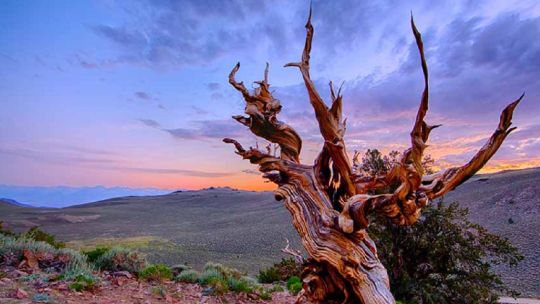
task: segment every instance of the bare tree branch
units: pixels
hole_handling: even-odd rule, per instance
[[[351,196],[355,194],[355,188],[351,178],[351,165],[346,150],[343,138],[345,130],[345,124],[341,122],[342,98],[339,91],[337,96],[336,96],[331,85],[331,90],[333,98],[332,107],[329,109],[316,89],[314,84],[310,77],[310,54],[314,30],[311,22],[312,12],[311,7],[306,25],[306,39],[301,61],[293,63],[286,64],[285,67],[298,67],[302,75],[309,96],[310,102],[315,112],[321,134],[325,140],[325,145],[333,161],[335,167],[339,175],[344,188],[347,195]]]
[[[285,237],[286,243],[286,247],[281,249],[281,251],[292,256],[298,264],[302,265],[305,261],[304,257],[302,255],[300,250],[291,249],[289,240],[286,238]]]
[[[513,112],[516,107],[525,95],[523,93],[519,98],[510,104],[502,111],[498,127],[484,145],[467,164],[461,167],[455,167],[424,177],[420,190],[426,193],[430,199],[442,196],[467,180],[474,175],[477,171],[481,169],[500,147],[504,140],[517,127],[511,127]]]
[[[279,101],[273,97],[269,90],[268,75],[269,64],[266,65],[264,76],[264,80],[256,82],[259,86],[252,95],[246,88],[243,83],[235,81],[235,76],[240,67],[238,62],[229,75],[229,83],[240,92],[241,92],[246,102],[245,113],[250,117],[238,116],[233,116],[234,119],[246,126],[256,135],[266,139],[271,142],[278,144],[280,147],[281,158],[285,160],[290,160],[298,163],[302,144],[301,138],[293,128],[288,125],[281,122],[277,119],[277,115],[281,110],[281,105]]]

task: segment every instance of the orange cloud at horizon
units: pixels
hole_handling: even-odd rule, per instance
[[[144,186],[148,186],[166,189],[181,189],[196,190],[211,187],[229,187],[237,189],[253,191],[270,191],[276,189],[276,185],[270,182],[266,182],[262,176],[243,174],[238,174],[223,178],[196,178],[192,177],[186,178],[171,178],[163,179],[162,177],[158,180],[151,178],[145,181]],[[502,161],[491,161],[482,169],[478,172],[479,174],[494,173],[507,170],[516,170],[540,167],[540,157],[532,160]],[[437,170],[461,165],[463,164],[454,164],[446,163],[444,167],[436,167]],[[133,186],[143,186],[142,184],[132,185]]]

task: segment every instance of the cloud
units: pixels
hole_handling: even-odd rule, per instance
[[[189,124],[197,128],[185,128],[163,129],[166,132],[175,138],[180,139],[197,140],[218,139],[220,140],[226,137],[243,138],[248,134],[244,127],[231,119],[229,120],[213,120],[195,121]]]
[[[171,1],[145,1],[129,4],[130,17],[137,21],[118,25],[96,25],[91,28],[96,34],[114,43],[118,49],[117,56],[109,59],[117,63],[136,64],[146,66],[166,68],[199,65],[203,65],[233,50],[237,50],[248,44],[254,33],[247,33],[236,22],[249,20],[245,16],[256,18],[264,11],[265,4],[239,1],[204,1],[194,0],[181,2]]]
[[[214,100],[221,100],[225,97],[224,96],[223,94],[218,92],[215,92],[211,94],[211,99]]]
[[[138,121],[139,121],[145,125],[149,127],[156,128],[160,128],[160,124],[156,121],[151,119],[138,119]]]
[[[207,88],[212,91],[216,91],[220,89],[221,87],[220,83],[212,82],[207,84]]]
[[[122,27],[115,28],[110,26],[104,25],[98,25],[93,27],[93,30],[97,33],[104,36],[109,39],[118,44],[122,46],[129,47],[143,47],[148,42],[143,33],[139,32],[139,31]]]
[[[195,170],[174,169],[166,168],[154,168],[132,167],[114,166],[105,168],[104,169],[112,170],[127,171],[147,173],[164,174],[175,174],[184,176],[199,177],[206,177],[213,178],[230,176],[236,174],[233,172],[211,172]]]
[[[57,151],[45,153],[42,151],[30,148],[11,148],[7,147],[5,148],[0,148],[0,154],[9,155],[27,158],[50,163],[61,164],[89,164],[93,165],[104,164],[111,164],[116,162],[109,158],[100,157],[85,155],[83,151],[78,151],[81,153],[68,153],[60,151]]]
[[[141,91],[137,91],[139,92],[135,92],[134,95],[136,97],[143,100],[151,100],[153,99],[151,95],[149,93]]]
[[[240,171],[242,172],[249,175],[258,175],[258,176],[262,174],[260,171],[252,169],[247,169]]]
[[[159,174],[175,174],[184,176],[201,177],[222,177],[234,175],[234,172],[217,172],[194,170],[167,168],[137,167],[124,164],[123,161],[108,157],[89,155],[84,154],[103,154],[100,150],[95,151],[83,149],[72,149],[75,153],[58,150],[49,150],[45,153],[41,150],[30,148],[19,147],[5,148],[0,148],[0,154],[27,158],[35,160],[40,162],[71,166],[76,165],[102,170],[108,170],[130,172],[137,172]]]
[[[100,67],[100,64],[93,62],[89,59],[82,57],[87,57],[82,54],[78,53],[66,60],[71,64],[80,66],[86,69],[96,69]]]
[[[206,115],[210,113],[210,112],[197,106],[191,106],[191,108],[196,115]]]

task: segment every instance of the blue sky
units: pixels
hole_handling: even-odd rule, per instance
[[[0,9],[0,184],[36,186],[117,186],[175,188],[195,188],[227,185],[249,189],[269,188],[247,163],[237,157],[220,139],[233,136],[246,145],[255,145],[257,139],[229,117],[243,112],[243,100],[227,83],[228,73],[238,60],[242,65],[237,77],[249,85],[262,77],[265,63],[270,62],[270,82],[284,107],[281,119],[296,128],[304,139],[303,162],[310,163],[320,149],[321,139],[298,70],[281,68],[285,63],[299,60],[304,40],[308,1],[1,1]],[[536,1],[351,1],[313,1],[315,35],[312,56],[312,74],[322,95],[328,96],[327,81],[344,82],[344,112],[348,119],[347,141],[350,151],[372,148],[402,150],[408,146],[408,137],[422,89],[421,69],[409,23],[411,10],[424,38],[432,88],[429,122],[444,124],[433,133],[429,153],[444,167],[463,163],[480,147],[496,126],[500,111],[525,90],[526,98],[515,112],[515,125],[519,127],[487,167],[488,171],[536,166],[540,164],[540,4]]]

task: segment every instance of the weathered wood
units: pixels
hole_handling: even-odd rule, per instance
[[[411,147],[403,153],[401,160],[385,176],[373,176],[363,175],[355,170],[358,165],[358,153],[353,158],[353,167],[349,159],[343,137],[347,125],[342,119],[342,101],[341,88],[336,94],[330,82],[331,108],[327,107],[310,77],[309,67],[310,53],[314,31],[311,21],[311,8],[306,28],[306,39],[301,61],[285,65],[298,67],[302,75],[324,142],[323,148],[312,166],[300,164],[301,138],[293,128],[278,120],[277,116],[281,109],[281,103],[273,97],[269,89],[267,64],[263,80],[255,83],[259,85],[252,94],[241,82],[236,82],[235,77],[240,65],[235,66],[229,76],[229,83],[243,95],[246,102],[245,116],[233,116],[237,121],[248,127],[254,134],[280,146],[280,155],[276,156],[268,145],[266,153],[254,148],[246,150],[235,140],[227,138],[223,141],[235,145],[236,153],[258,165],[264,177],[278,185],[275,195],[276,199],[282,201],[291,214],[293,224],[299,234],[309,258],[303,276],[303,289],[298,300],[316,303],[395,303],[390,291],[387,271],[378,259],[376,247],[365,230],[369,224],[368,215],[373,214],[384,215],[397,225],[410,225],[417,221],[422,209],[429,201],[450,191],[473,175],[492,157],[507,136],[515,128],[510,128],[513,111],[523,96],[506,107],[501,116],[499,126],[485,145],[468,164],[461,167],[448,169],[425,177],[421,162],[430,132],[438,126],[430,126],[424,120],[428,110],[429,90],[428,71],[421,37],[411,16],[411,25],[420,55],[425,85],[417,115],[411,133]],[[385,189],[396,183],[400,184],[394,192],[376,195],[369,194],[376,189]],[[283,251],[294,255],[298,262],[304,260],[287,246]]]

